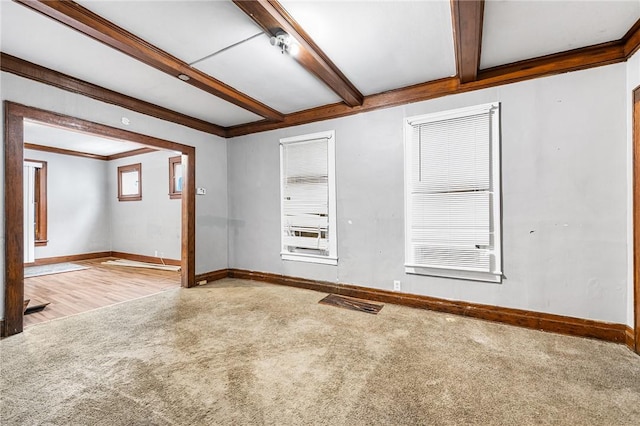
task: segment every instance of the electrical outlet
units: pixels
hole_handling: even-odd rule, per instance
[[[199,280],[197,284],[199,285],[203,285],[207,283],[207,280],[201,280],[200,282]]]
[[[393,283],[393,290],[396,291],[400,291],[401,289],[401,282],[398,280],[394,280]]]

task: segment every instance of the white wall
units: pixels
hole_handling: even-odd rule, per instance
[[[154,152],[115,160],[107,162],[108,201],[110,212],[111,236],[111,250],[120,252],[154,256],[156,251],[162,258],[179,260],[181,256],[181,199],[169,199],[169,170],[168,159],[179,154],[166,151]],[[142,201],[118,201],[117,167],[137,163],[141,163],[142,173]]]
[[[200,273],[227,268],[227,164],[226,141],[219,137],[141,114],[26,79],[2,71],[0,78],[0,98],[80,118],[196,147],[196,186],[207,188],[207,195],[196,197],[196,273]],[[0,249],[4,253],[0,257],[0,276],[4,277],[4,257],[5,237],[1,232]],[[3,316],[4,296],[4,281],[0,286],[0,316]],[[4,228],[4,195],[0,205],[0,222]],[[4,155],[0,164],[0,175],[4,185]],[[129,117],[131,124],[125,127],[121,122],[121,116]],[[0,131],[4,134],[4,120],[0,120]]]
[[[235,138],[228,142],[229,222],[229,266],[233,267],[391,290],[393,279],[401,279],[403,292],[621,323],[627,321],[627,180],[625,166],[627,158],[626,133],[626,63],[518,83],[317,123]],[[505,279],[502,285],[404,274],[403,191],[403,117],[492,102],[502,102],[503,244]],[[338,266],[319,265],[281,260],[279,254],[279,165],[278,142],[280,138],[331,129],[336,130],[338,219]]]
[[[47,204],[48,242],[46,246],[36,247],[35,258],[39,258],[107,251],[111,251],[111,244],[109,224],[109,207],[107,201],[107,184],[106,165],[105,161],[32,150],[25,150],[25,158],[47,162]]]
[[[628,238],[628,273],[627,277],[629,285],[628,286],[627,298],[628,302],[626,324],[630,327],[634,328],[634,294],[633,286],[634,282],[633,259],[633,93],[634,89],[640,86],[640,51],[637,51],[626,63],[627,70],[626,89],[626,106],[627,128],[627,172],[628,190],[627,194],[628,200],[627,218]]]

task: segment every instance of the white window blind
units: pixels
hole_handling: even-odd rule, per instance
[[[333,132],[303,136],[281,141],[281,172],[282,254],[285,260],[296,260],[317,261],[321,263],[335,263],[335,222],[335,203],[331,196],[336,192],[332,189],[334,165],[331,159],[333,152]],[[332,259],[332,262],[323,262],[322,258]]]
[[[407,272],[499,281],[501,273],[500,245],[499,170],[499,104],[490,104],[471,108],[412,118],[407,121],[406,146],[406,245],[406,260]]]

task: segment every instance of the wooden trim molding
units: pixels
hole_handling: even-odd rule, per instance
[[[176,78],[181,75],[189,77],[187,83],[256,114],[271,120],[281,120],[284,116],[279,112],[191,66],[187,63],[154,46],[131,33],[74,2],[69,0],[50,1],[42,0],[15,0],[15,1],[52,19],[78,31],[112,48]]]
[[[239,8],[261,27],[268,36],[275,36],[277,32],[283,30],[297,41],[300,46],[299,53],[293,57],[301,66],[321,80],[348,105],[352,107],[362,105],[364,97],[359,91],[319,47],[308,34],[293,18],[277,0],[258,0],[252,1],[234,0],[235,5]]]
[[[568,335],[592,338],[619,343],[626,343],[626,325],[577,318],[538,312],[458,301],[454,301],[424,296],[408,294],[344,284],[313,280],[268,273],[236,269],[229,269],[228,277],[235,278],[253,280],[335,294],[362,299],[388,303],[470,317],[527,328]]]
[[[48,218],[47,211],[48,207],[47,198],[47,161],[29,159],[25,159],[25,161],[40,163],[41,167],[35,169],[34,191],[35,213],[35,220],[36,224],[35,229],[35,246],[46,246],[48,242],[47,235],[48,228],[47,219]]]
[[[636,353],[640,354],[640,85],[632,92],[633,106],[633,131],[633,224],[633,257],[634,265],[633,269],[634,289],[634,307],[635,349]]]
[[[102,252],[98,252],[79,254],[41,258],[37,259],[33,262],[25,265],[26,266],[36,266],[45,265],[68,262],[73,262],[77,261],[111,257],[111,251],[104,251]]]
[[[224,269],[220,270],[214,271],[198,274],[195,277],[196,283],[201,284],[212,282],[223,279],[229,277],[229,269]]]
[[[169,157],[169,199],[181,199],[181,190],[177,190],[176,187],[175,175],[176,165],[181,167],[182,163],[182,156]]]
[[[5,315],[4,326],[0,332],[3,337],[19,333],[23,330],[24,269],[23,212],[23,160],[24,144],[23,119],[29,119],[47,124],[122,140],[126,140],[161,149],[181,152],[188,160],[189,166],[182,199],[181,285],[185,287],[195,286],[195,155],[196,151],[194,147],[116,128],[4,100],[4,128],[5,182],[5,271],[4,275],[5,287],[4,309]]]
[[[148,102],[137,99],[73,77],[13,56],[1,51],[0,56],[0,70],[67,91],[85,96],[99,101],[118,106],[153,117],[175,123],[197,130],[223,137],[227,136],[224,128],[215,124],[164,108]]]
[[[483,19],[484,11],[484,0],[451,0],[452,18],[454,37],[454,43],[456,55],[457,73],[461,83],[466,83],[476,80],[480,66],[480,60],[482,40]]]
[[[142,200],[142,166],[141,163],[131,164],[117,167],[118,199],[120,201],[138,201]],[[137,173],[138,179],[136,183],[137,189],[137,193],[127,194],[123,194],[123,175],[127,173],[131,173],[133,172]]]
[[[109,158],[106,156],[71,150],[55,147],[41,145],[25,142],[23,147],[26,149],[41,151],[64,155],[74,156],[106,161]]]
[[[625,41],[624,42],[624,52],[626,59],[629,59],[634,53],[640,49],[640,18],[636,22],[621,40]]]
[[[109,161],[113,160],[157,151],[156,149],[148,147],[127,151],[107,156],[60,148],[29,143],[25,142],[23,148],[28,149],[54,153],[64,155],[76,156],[81,157],[105,161]]]
[[[132,156],[140,155],[157,151],[156,149],[148,147],[144,147],[146,148],[141,148],[120,153],[110,155],[106,157],[106,161],[111,161],[117,159],[124,158]]]
[[[626,61],[640,46],[640,25],[637,21],[630,31],[620,40],[577,49],[482,70],[479,70],[475,81],[461,83],[459,78],[444,78],[373,95],[365,96],[362,105],[353,108],[341,103],[327,105],[286,115],[283,121],[276,123],[265,120],[233,126],[227,128],[227,137],[233,137],[342,117],[405,104],[413,103],[460,93],[478,90],[563,73],[587,69]]]
[[[109,256],[111,257],[141,262],[157,264],[163,264],[175,266],[181,266],[181,260],[156,257],[115,251],[110,251]]]
[[[634,330],[630,327],[626,327],[625,334],[625,343],[627,347],[631,350],[635,352],[637,352],[636,347],[636,340],[634,334],[635,334]]]

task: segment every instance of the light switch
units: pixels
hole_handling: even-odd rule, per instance
[[[196,194],[199,195],[205,195],[206,193],[206,189],[204,188],[197,188]]]

